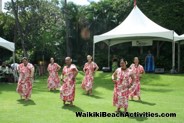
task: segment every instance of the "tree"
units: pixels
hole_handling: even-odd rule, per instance
[[[63,40],[64,30],[64,21],[63,16],[60,10],[59,4],[57,1],[35,0],[23,0],[19,1],[11,1],[11,3],[7,4],[8,13],[11,15],[13,10],[16,22],[18,33],[19,34],[16,42],[17,48],[18,49],[23,49],[23,52],[24,56],[31,56],[35,58],[37,58],[40,56],[34,56],[37,55],[41,54],[37,52],[41,52],[42,56],[43,56],[40,60],[44,60],[44,54],[45,54],[49,52],[50,55],[46,57],[49,57],[55,55],[57,50],[61,50],[62,48],[61,44],[63,43],[64,39]],[[19,46],[20,42],[22,44],[20,48]],[[53,50],[50,53],[49,51]],[[60,48],[58,47],[61,46]]]

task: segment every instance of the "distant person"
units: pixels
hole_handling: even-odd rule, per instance
[[[12,72],[16,82],[18,81],[18,68],[19,64],[17,63],[13,63],[12,65],[11,63]]]
[[[135,91],[130,95],[130,96],[133,101],[133,97],[136,96],[137,96],[139,101],[141,100],[140,93],[140,82],[142,75],[143,73],[144,75],[144,70],[143,66],[139,64],[139,60],[138,57],[134,57],[134,62],[135,63],[131,64],[130,69],[135,73],[136,87]]]
[[[89,55],[87,57],[88,62],[86,63],[85,64],[83,70],[85,74],[84,79],[83,79],[81,87],[86,91],[86,94],[88,94],[92,95],[92,90],[93,86],[94,76],[95,72],[99,69],[98,65],[94,62],[93,63],[92,57],[93,56]]]
[[[116,55],[113,55],[112,60],[112,72],[114,72],[118,67],[118,59]]]
[[[63,101],[64,106],[67,103],[65,102],[70,102],[71,107],[73,104],[73,103],[75,96],[75,85],[76,77],[78,73],[78,71],[77,67],[73,64],[72,63],[72,59],[70,57],[66,57],[65,60],[66,66],[64,66],[62,73],[61,78],[63,82],[63,83],[60,89],[60,96]]]
[[[0,70],[2,73],[3,74],[8,74],[9,72],[9,68],[4,61],[2,64],[2,66],[0,66]]]
[[[18,83],[16,91],[17,89],[17,91],[20,95],[21,99],[23,98],[26,101],[30,99],[31,97],[32,90],[32,86],[34,74],[34,66],[30,63],[29,63],[27,58],[25,57],[22,58],[22,63],[18,66],[19,78]]]
[[[10,74],[11,70],[10,69],[6,63],[7,62],[3,62],[2,65],[1,67],[0,65],[0,73],[2,77],[2,80],[5,82],[10,82],[9,79],[8,74]]]
[[[133,72],[128,68],[127,68],[126,64],[127,66],[127,62],[123,57],[120,61],[120,67],[116,69],[117,70],[113,73],[112,78],[113,83],[114,81],[114,88],[113,101],[113,105],[117,107],[117,108],[116,112],[120,112],[120,109],[123,108],[124,108],[124,112],[127,112],[128,105],[128,101],[129,93],[133,91],[134,90],[136,86],[135,81],[135,76]],[[129,81],[131,80],[132,82]]]
[[[154,72],[155,67],[154,62],[154,56],[152,55],[150,50],[149,50],[147,55],[145,59],[145,71],[148,72]]]
[[[19,65],[18,63],[13,63],[9,66],[11,66],[12,70],[17,70]]]
[[[49,64],[47,69],[49,73],[48,82],[48,87],[49,91],[54,90],[55,90],[61,86],[60,84],[60,80],[59,77],[58,72],[61,68],[61,66],[60,66],[56,63],[54,62],[54,58],[50,58],[50,64]]]
[[[7,82],[14,82],[13,70],[12,69],[10,64],[7,64],[7,72],[5,74],[5,78]]]

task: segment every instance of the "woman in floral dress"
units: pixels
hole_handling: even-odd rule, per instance
[[[113,105],[117,107],[117,108],[116,112],[120,112],[120,109],[123,108],[124,108],[124,112],[127,112],[128,104],[128,98],[130,93],[134,90],[136,85],[135,84],[135,78],[133,72],[129,69],[128,69],[126,65],[127,65],[127,61],[125,59],[121,59],[120,62],[120,66],[122,67],[115,69],[117,70],[113,73],[112,78],[112,79],[114,83],[114,88],[113,101]],[[130,84],[131,79],[132,81]]]
[[[30,63],[28,63],[28,60],[25,56],[22,60],[22,62],[18,67],[19,76],[18,83],[16,91],[20,94],[21,100],[22,98],[26,101],[30,99],[32,91],[32,86],[34,74],[34,66]]]
[[[54,58],[50,58],[50,62],[52,63],[49,64],[47,69],[49,73],[48,82],[48,87],[49,91],[54,90],[56,90],[59,86],[60,88],[60,81],[59,77],[58,72],[61,68],[57,63],[54,63]]]
[[[136,96],[138,97],[138,100],[141,100],[140,95],[140,82],[142,74],[146,73],[144,71],[144,70],[143,66],[139,64],[139,60],[138,57],[134,57],[134,64],[131,65],[130,68],[135,74],[136,83],[137,85],[135,90],[130,96],[133,101],[133,97]]]
[[[92,60],[92,56],[88,55],[87,58],[88,61],[89,62],[85,63],[83,70],[85,74],[84,79],[83,79],[81,87],[86,91],[86,94],[88,94],[92,95],[92,89],[93,85],[94,77],[95,72],[99,69],[98,65],[94,62]]]
[[[71,107],[73,104],[73,103],[75,96],[75,83],[76,77],[78,73],[78,70],[74,64],[71,64],[72,60],[70,57],[66,57],[65,60],[66,66],[64,66],[62,73],[61,78],[63,82],[63,83],[60,89],[60,96],[63,101],[64,106],[66,102],[70,102]]]

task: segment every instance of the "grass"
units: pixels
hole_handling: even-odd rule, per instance
[[[0,83],[0,123],[67,123],[71,122],[76,123],[120,123],[124,122],[129,123],[141,122],[152,123],[180,123],[184,121],[184,97],[183,99],[184,91],[184,76],[182,75],[148,74],[144,75],[141,84],[141,90],[142,102],[129,101],[129,112],[139,112],[168,113],[172,112],[177,114],[176,118],[140,118],[114,118],[110,117],[102,118],[78,118],[74,115],[76,111],[91,112],[114,112],[116,108],[112,106],[113,85],[111,81],[111,74],[109,73],[97,72],[95,79],[94,92],[94,96],[86,96],[80,86],[84,74],[80,72],[77,78],[76,88],[75,107],[63,106],[62,102],[59,96],[59,91],[53,92],[48,92],[47,87],[47,80],[46,76],[37,78],[34,84],[32,97],[30,101],[26,102],[19,99],[19,95],[15,91],[16,87],[16,83]]]

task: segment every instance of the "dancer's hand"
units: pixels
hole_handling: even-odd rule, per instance
[[[132,84],[129,84],[127,87],[128,89],[131,88]]]
[[[72,80],[75,81],[75,77],[73,77]]]
[[[91,74],[94,76],[95,75],[95,71]]]
[[[32,80],[35,78],[33,77],[28,77]]]
[[[34,77],[29,77],[32,83],[33,83],[34,79]]]
[[[115,85],[116,81],[115,78],[114,80],[113,78],[112,80]]]

